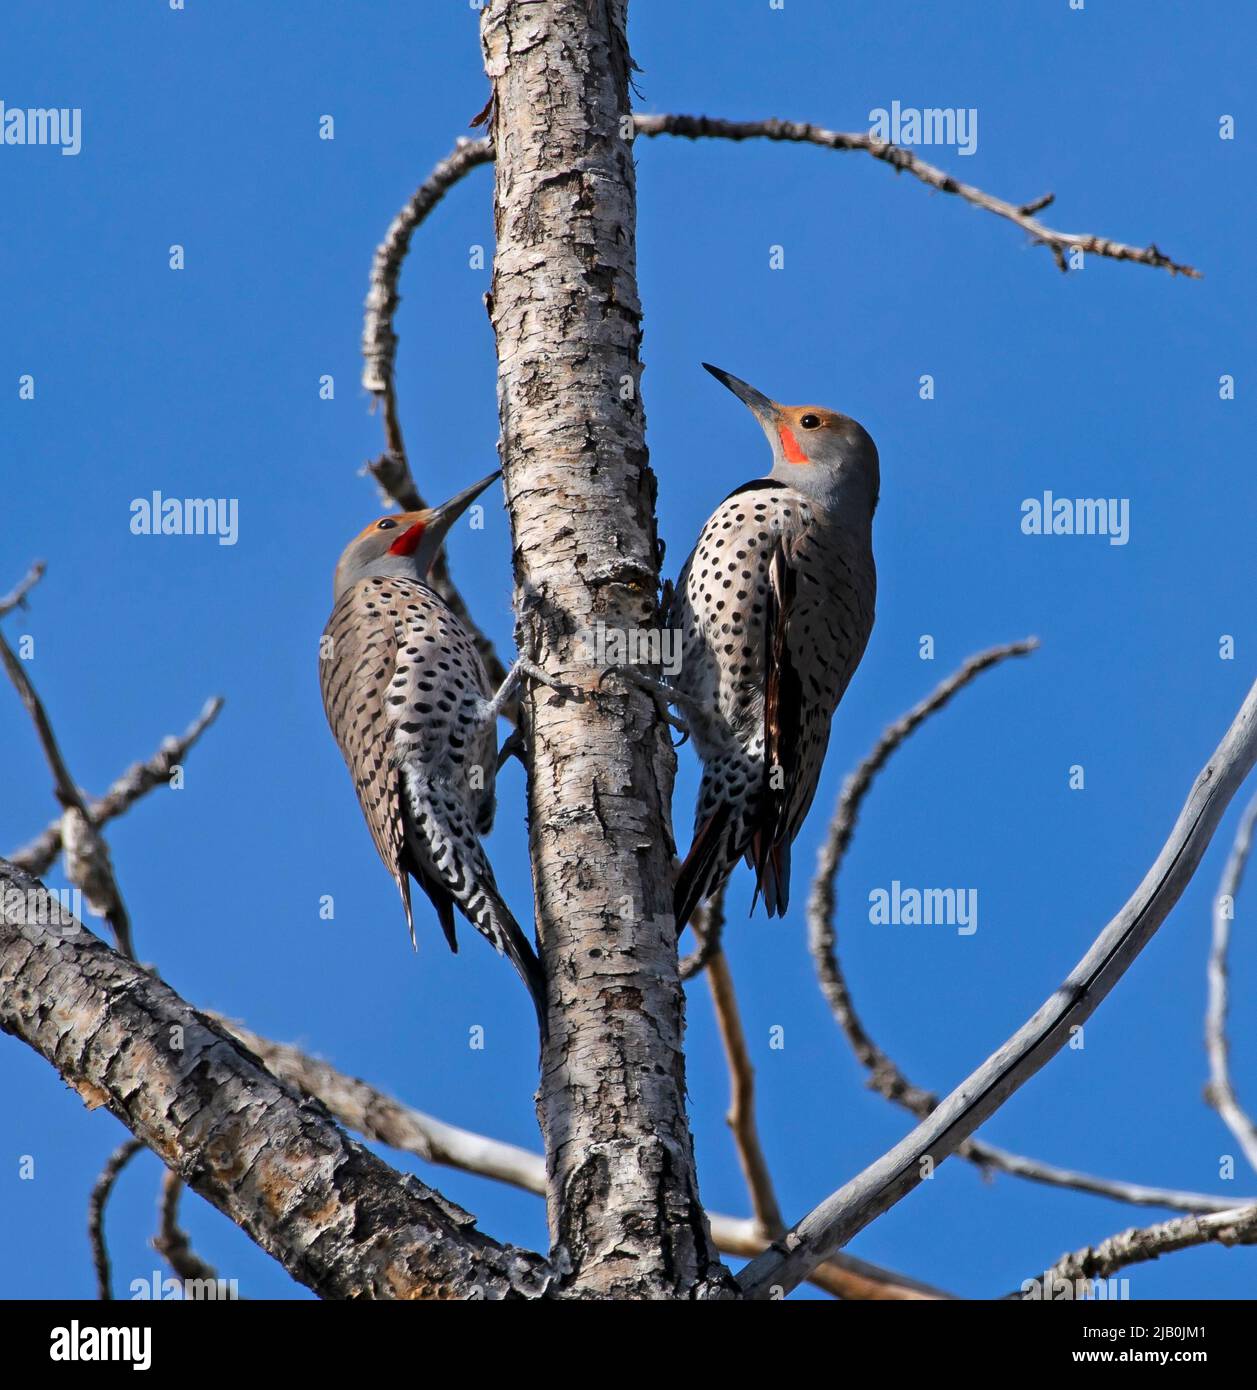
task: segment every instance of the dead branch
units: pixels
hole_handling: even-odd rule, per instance
[[[271,1074],[323,1105],[344,1125],[369,1139],[427,1161],[502,1182],[539,1196],[546,1195],[545,1160],[540,1154],[454,1126],[415,1109],[294,1046],[274,1042],[219,1014],[208,1015],[265,1062]],[[951,1297],[923,1283],[843,1253],[815,1269],[809,1281],[831,1293],[848,1300],[927,1299]],[[723,1252],[747,1257],[763,1252],[768,1242],[753,1220],[709,1213],[713,1240]]]
[[[173,769],[184,762],[188,752],[218,715],[225,702],[220,696],[207,701],[197,719],[178,737],[168,735],[157,752],[146,761],[133,763],[110,787],[103,797],[88,804],[87,811],[91,823],[98,828],[127,811],[137,801],[155,787],[168,785]],[[36,877],[46,874],[62,847],[62,822],[59,817],[51,822],[40,836],[8,856],[11,862]]]
[[[198,1256],[192,1248],[187,1233],[178,1225],[178,1212],[183,1183],[176,1171],[167,1169],[163,1176],[158,1206],[159,1216],[158,1230],[152,1241],[153,1248],[165,1258],[176,1275],[181,1279],[217,1282],[218,1272]]]
[[[983,672],[1009,657],[1029,654],[1037,645],[1035,638],[992,648],[975,655],[904,716],[886,729],[871,753],[845,781],[820,854],[807,909],[809,944],[823,993],[856,1056],[870,1073],[869,1084],[877,1093],[924,1119],[938,1104],[937,1094],[914,1085],[868,1034],[856,1010],[837,955],[836,934],[836,878],[852,837],[865,796],[894,751],[930,716],[945,706],[957,692]],[[1009,1152],[973,1138],[962,1144],[956,1153],[981,1167],[1049,1185],[1093,1193],[1137,1205],[1162,1206],[1185,1211],[1223,1211],[1237,1206],[1235,1197],[1216,1197],[1096,1177]]]
[[[1105,1240],[1095,1247],[1088,1246],[1064,1256],[1041,1276],[1026,1280],[1019,1290],[1005,1297],[1014,1300],[1052,1298],[1054,1290],[1066,1287],[1071,1291],[1064,1296],[1079,1297],[1078,1286],[1093,1279],[1105,1279],[1128,1265],[1154,1260],[1165,1254],[1209,1243],[1231,1246],[1257,1244],[1257,1206],[1248,1206],[1213,1214],[1176,1218],[1150,1227],[1129,1229]]]
[[[1250,1165],[1257,1169],[1257,1128],[1238,1100],[1231,1077],[1229,1063],[1229,1044],[1226,1033],[1229,1002],[1228,956],[1234,907],[1252,846],[1257,814],[1256,797],[1244,812],[1213,903],[1212,940],[1207,968],[1208,1000],[1205,1023],[1205,1040],[1209,1066],[1209,1080],[1205,1090],[1206,1101],[1216,1110],[1241,1147]]]
[[[1233,1195],[1221,1196],[1153,1186],[1114,1179],[1103,1178],[1029,1158],[977,1140],[971,1140],[956,1151],[980,1166],[1049,1186],[1069,1189],[1143,1207],[1158,1207],[1193,1213],[1219,1212],[1256,1202],[1257,1198],[1238,1198]]]
[[[23,579],[12,591],[0,598],[0,619],[16,608],[27,608],[27,595],[43,576],[46,571],[46,564],[41,561],[35,561]]]
[[[868,132],[836,132],[809,124],[772,119],[740,122],[702,116],[678,115],[637,115],[634,122],[638,133],[649,136],[669,134],[692,138],[713,137],[738,141],[759,138],[775,141],[813,144],[827,149],[861,151],[901,172],[908,172],[932,189],[957,196],[969,203],[1017,225],[1031,236],[1034,243],[1047,246],[1061,271],[1068,271],[1068,252],[1074,251],[1161,268],[1192,278],[1200,278],[1200,272],[1165,255],[1154,243],[1142,249],[1091,234],[1065,233],[1051,229],[1031,216],[1055,200],[1051,193],[1024,204],[1015,205],[958,180],[901,147],[877,140]]]
[[[768,1241],[783,1233],[785,1228],[767,1163],[759,1139],[754,1107],[754,1072],[742,1027],[731,971],[724,953],[718,951],[708,960],[707,977],[730,1076],[731,1096],[727,1116],[750,1197],[754,1219],[761,1234]]]
[[[108,1158],[90,1193],[88,1207],[88,1231],[97,1283],[98,1298],[103,1301],[113,1301],[110,1261],[104,1228],[105,1210],[114,1186],[122,1170],[144,1146],[139,1140],[131,1138],[121,1144]]]
[[[471,170],[494,159],[491,139],[459,138],[450,154],[438,163],[390,224],[383,241],[376,249],[371,271],[362,342],[364,362],[362,386],[384,404],[387,451],[405,463],[406,452],[395,410],[393,381],[397,343],[393,322],[400,298],[397,288],[401,265],[408,251],[414,231],[439,204],[447,192]],[[387,490],[407,509],[412,509],[405,498],[388,486]]]
[[[711,957],[720,950],[725,922],[724,899],[727,883],[721,885],[708,901],[698,907],[692,916],[689,925],[695,936],[698,944],[695,950],[680,960],[679,969],[681,980],[687,982],[705,969]]]
[[[908,172],[932,189],[953,195],[1017,225],[1037,243],[1047,247],[1061,271],[1069,270],[1068,254],[1073,251],[1160,268],[1192,278],[1200,278],[1200,272],[1165,255],[1154,243],[1141,249],[1092,234],[1065,233],[1050,228],[1032,216],[1055,201],[1051,193],[1021,204],[1010,203],[954,178],[904,148],[876,140],[868,132],[839,132],[806,123],[777,120],[737,121],[676,113],[633,116],[634,133],[648,137],[721,138],[737,142],[752,139],[811,144],[830,150],[859,150],[901,172]],[[434,168],[392,222],[373,259],[364,319],[362,384],[382,406],[387,451],[367,466],[385,493],[407,511],[422,505],[408,462],[397,409],[394,376],[398,338],[393,321],[400,301],[397,281],[414,232],[456,183],[473,169],[495,159],[491,137],[475,140],[464,138]],[[491,646],[471,621],[441,559],[433,576],[439,591],[469,625],[495,685],[501,682],[504,672]]]
[[[634,133],[649,137],[720,138],[738,142],[750,139],[812,144],[826,149],[862,151],[899,172],[908,172],[932,189],[951,194],[1015,224],[1050,250],[1059,268],[1068,270],[1066,255],[1071,250],[1161,268],[1198,279],[1200,272],[1165,255],[1154,244],[1142,249],[1091,234],[1063,233],[1047,227],[1032,216],[1055,201],[1051,193],[1022,204],[1013,204],[960,181],[924,161],[907,149],[876,140],[868,132],[839,132],[806,123],[777,120],[738,121],[675,113],[634,115]],[[494,159],[492,140],[461,138],[449,155],[438,163],[392,223],[373,260],[363,333],[363,386],[384,404],[387,454],[371,466],[372,472],[391,455],[404,465],[406,456],[396,415],[393,381],[397,342],[393,319],[400,299],[396,285],[414,231],[436,207],[447,192],[471,170]],[[407,486],[404,475],[396,473],[380,484],[397,500],[413,495],[413,481]]]
[[[475,1229],[474,1218],[422,1183],[397,1173],[338,1129],[324,1110],[275,1078],[227,1032],[183,1001],[169,986],[120,956],[76,921],[55,930],[39,923],[57,919],[56,902],[38,881],[0,860],[0,1029],[26,1042],[54,1066],[91,1108],[106,1106],[193,1189],[217,1207],[296,1278],[325,1298],[513,1298],[545,1296],[551,1272],[540,1255],[496,1243]]]
[[[381,407],[386,445],[385,453],[365,465],[386,497],[404,511],[420,510],[426,507],[410,468],[399,416],[394,379],[397,342],[393,319],[400,301],[398,278],[414,232],[444,197],[445,193],[472,169],[493,159],[491,141],[460,139],[449,156],[440,161],[393,220],[374,255],[366,301],[362,345],[364,360],[362,383]],[[494,687],[502,683],[507,673],[490,640],[475,623],[451,578],[444,549],[440,550],[431,575],[433,585],[472,634]],[[515,724],[518,718],[518,703],[513,701],[504,714]]]
[[[1068,1042],[1071,1032],[1089,1018],[1163,922],[1191,878],[1230,800],[1257,760],[1257,686],[1255,682],[1228,731],[1197,778],[1159,857],[1125,906],[1102,931],[1082,960],[1032,1018],[958,1087],[905,1140],[824,1201],[769,1250],[743,1270],[738,1281],[746,1296],[764,1298],[780,1287],[788,1291],[816,1265],[913,1188],[953,1151]]]
[[[0,633],[0,659],[32,720],[54,779],[54,792],[63,809],[61,828],[67,878],[81,890],[93,913],[107,920],[119,950],[129,957],[134,958],[129,916],[125,907],[104,839],[99,835],[88,814],[82,794],[69,772],[56,740],[47,713],[21,663]]]

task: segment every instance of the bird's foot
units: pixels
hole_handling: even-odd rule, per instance
[[[513,697],[516,689],[524,675],[557,691],[565,698],[580,702],[583,694],[579,689],[566,685],[550,675],[528,658],[519,655],[512,665],[497,692],[484,704],[481,715],[481,723],[495,721]]]
[[[519,656],[511,669],[517,680],[524,675],[556,691],[565,699],[580,703],[583,698],[583,692],[577,687],[569,685],[550,675],[535,663],[527,658]],[[508,673],[508,681],[512,674]]]
[[[609,675],[616,675],[625,681],[638,687],[653,697],[662,721],[682,734],[681,745],[690,737],[690,728],[686,721],[672,712],[672,705],[693,713],[696,704],[689,697],[663,681],[649,675],[637,668],[629,665],[612,665],[604,669],[599,678],[599,687]]]

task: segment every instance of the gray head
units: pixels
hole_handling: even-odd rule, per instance
[[[468,507],[501,473],[496,471],[437,508],[391,514],[372,522],[344,549],[336,568],[334,582],[334,601],[359,580],[372,577],[403,577],[425,580],[449,529]]]
[[[771,476],[824,506],[867,507],[870,518],[877,503],[880,486],[879,458],[876,446],[866,430],[855,419],[820,406],[783,406],[741,380],[705,362],[703,367],[742,400],[760,423],[774,453]]]

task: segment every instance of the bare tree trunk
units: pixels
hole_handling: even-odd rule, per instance
[[[668,733],[647,696],[609,681],[602,694],[592,641],[597,630],[639,630],[657,624],[658,549],[639,389],[640,308],[635,275],[635,183],[629,114],[626,0],[557,0],[533,6],[495,0],[482,17],[482,39],[494,96],[496,254],[490,311],[498,347],[501,451],[514,533],[520,646],[555,675],[587,692],[578,703],[536,685],[525,704],[532,753],[529,801],[532,863],[543,956],[550,982],[551,1035],[543,1060],[539,1115],[547,1146],[550,1235],[569,1285],[595,1296],[630,1298],[691,1296],[720,1271],[699,1200],[684,1099],[683,1006],[672,923],[670,801],[675,764]]]

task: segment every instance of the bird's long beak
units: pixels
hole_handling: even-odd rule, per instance
[[[473,502],[501,475],[499,469],[430,511],[426,520],[425,531],[425,540],[434,549],[438,547],[452,526]]]
[[[704,361],[703,367],[742,401],[746,404],[767,432],[778,414],[779,407],[775,402],[742,380]]]

